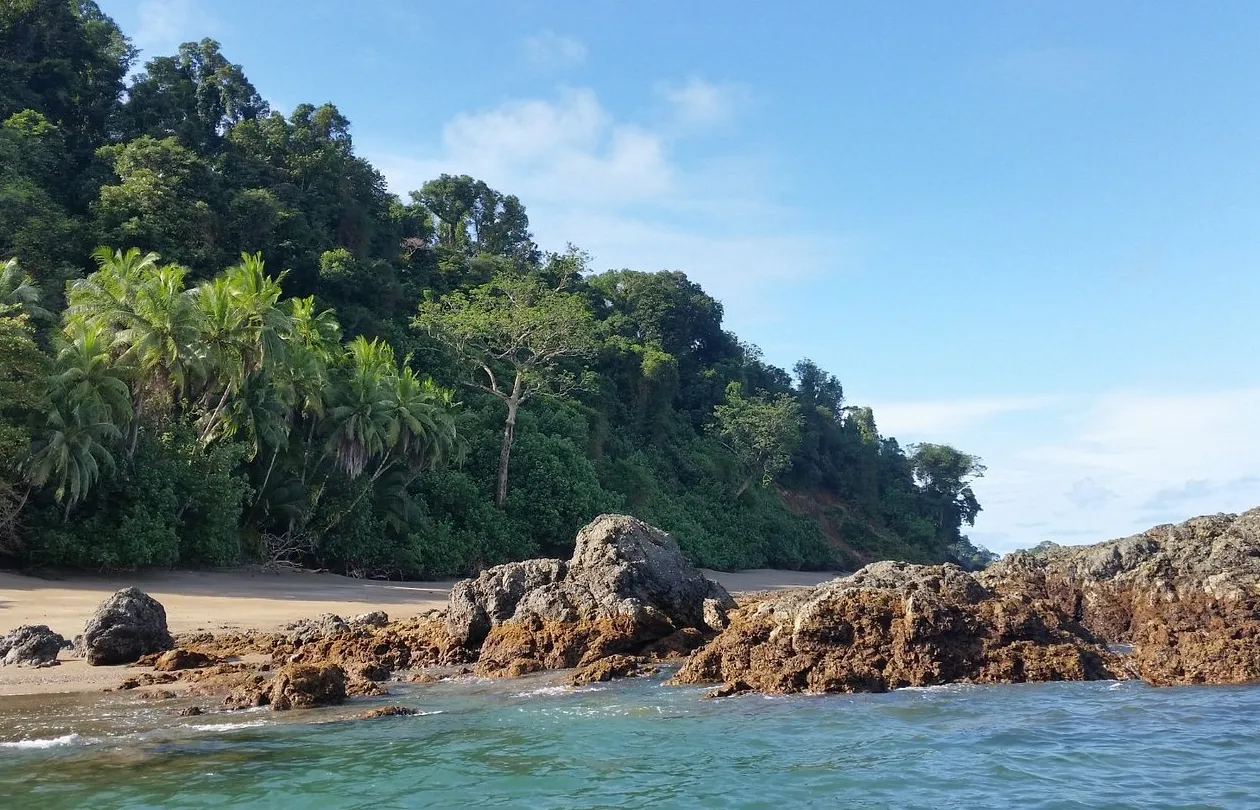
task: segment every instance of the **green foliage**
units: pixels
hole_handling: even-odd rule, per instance
[[[713,567],[831,567],[885,557],[982,565],[987,556],[959,531],[981,511],[971,484],[984,470],[977,459],[943,445],[901,446],[879,432],[872,409],[846,405],[840,380],[808,359],[782,370],[723,328],[723,306],[681,272],[589,271],[589,257],[576,248],[545,254],[534,241],[523,201],[467,175],[442,175],[402,199],[389,193],[382,175],[355,151],[349,122],[333,104],[300,104],[288,116],[273,110],[213,39],[186,43],[127,77],[136,52],[92,0],[6,0],[0,6],[0,253],[0,268],[0,553],[26,563],[96,568],[229,563],[244,559],[317,566],[362,576],[452,576],[535,554],[567,554],[577,529],[601,511],[626,510],[673,532],[693,561]]]

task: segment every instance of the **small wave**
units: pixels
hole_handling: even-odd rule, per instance
[[[267,725],[267,721],[259,720],[258,721],[240,722],[234,722],[215,724],[197,724],[189,725],[188,728],[195,731],[228,731],[259,727]]]
[[[0,747],[6,748],[27,749],[38,750],[70,745],[86,743],[87,741],[75,732],[58,737],[45,739],[34,739],[5,742],[0,742]]]

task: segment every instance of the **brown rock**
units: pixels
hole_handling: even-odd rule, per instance
[[[215,659],[206,654],[181,648],[177,648],[163,653],[156,658],[152,665],[155,670],[167,672],[191,669],[197,669],[207,667],[215,663]]]
[[[813,692],[868,692],[962,681],[974,682],[1100,679],[1124,676],[1122,663],[1084,629],[1056,611],[1017,598],[997,596],[956,565],[924,566],[885,562],[873,564],[848,577],[758,603],[734,615],[731,626],[706,647],[694,653],[674,680],[679,683],[717,682],[772,693]]]
[[[265,703],[275,710],[303,709],[344,703],[346,696],[346,672],[338,665],[319,666],[304,664],[296,664],[281,669],[267,686],[267,699]]]
[[[204,711],[198,706],[193,706],[185,707],[179,711],[178,716],[185,717],[204,715]]]
[[[1063,547],[1047,544],[1031,551],[1012,553],[979,575],[981,580],[999,592],[1020,594],[1052,605],[1107,641],[1133,644],[1132,665],[1141,677],[1156,685],[1199,683],[1242,683],[1260,680],[1260,508],[1238,515],[1216,515],[1195,518],[1178,525],[1163,525],[1134,536],[1083,547]]]
[[[576,670],[570,679],[570,684],[576,686],[599,682],[607,682],[613,679],[653,674],[658,671],[657,667],[648,665],[645,658],[638,656],[612,655],[595,661]]]

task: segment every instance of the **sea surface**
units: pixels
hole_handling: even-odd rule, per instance
[[[1260,809],[1260,687],[1152,688],[1135,682],[943,687],[904,690],[882,695],[704,698],[704,689],[665,686],[658,677],[574,689],[554,684],[555,676],[501,682],[468,679],[397,688],[392,698],[305,713],[248,712],[184,718],[174,716],[187,699],[145,703],[128,694],[0,699],[0,808],[425,808],[502,807],[539,808],[966,808],[1223,808]],[[412,706],[424,714],[364,721],[346,719],[352,714],[386,702]]]

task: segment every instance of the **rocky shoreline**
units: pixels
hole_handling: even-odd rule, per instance
[[[119,688],[203,697],[206,705],[183,709],[190,713],[264,706],[282,710],[337,704],[355,696],[387,696],[390,682],[425,682],[455,674],[508,678],[545,670],[570,670],[568,682],[579,684],[653,672],[664,661],[681,665],[672,683],[716,685],[714,693],[877,692],[909,686],[1139,678],[1156,685],[1260,681],[1260,508],[1243,514],[1202,517],[1089,547],[1044,547],[1007,556],[983,572],[970,573],[952,565],[927,566],[882,562],[812,588],[747,597],[742,605],[687,561],[670,535],[628,516],[603,515],[580,531],[571,560],[529,560],[500,566],[454,585],[446,608],[395,622],[379,611],[346,619],[330,614],[295,622],[276,632],[168,635],[161,605],[135,589],[122,590],[101,606],[75,647],[87,660],[140,666]],[[0,639],[0,660],[27,666],[50,666],[67,642],[44,627],[22,627]],[[1116,644],[1132,645],[1131,655],[1113,652]]]

